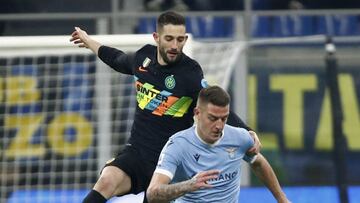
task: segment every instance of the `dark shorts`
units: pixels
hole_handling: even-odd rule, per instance
[[[106,164],[105,166],[114,166],[122,170],[130,177],[131,181],[131,188],[129,194],[137,194],[141,192],[146,190],[150,182],[151,178],[156,166],[156,164],[148,160],[144,160],[138,151],[134,147],[128,146],[121,152],[122,153],[112,161]]]

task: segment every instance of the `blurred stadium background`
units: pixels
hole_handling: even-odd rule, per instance
[[[110,36],[98,39],[131,52],[152,38],[147,35],[133,36],[128,34],[142,34],[154,32],[157,14],[165,9],[180,10],[187,18],[187,28],[193,37],[188,46],[189,54],[196,58],[205,69],[206,76],[212,83],[219,83],[230,90],[235,101],[233,107],[259,135],[263,145],[262,151],[273,166],[286,193],[294,203],[308,203],[312,202],[341,203],[336,176],[339,165],[335,160],[330,94],[326,85],[325,36],[332,36],[335,42],[342,115],[343,136],[347,139],[343,165],[342,182],[347,184],[349,203],[360,202],[360,56],[360,3],[356,1],[290,1],[284,0],[204,1],[119,0],[35,1],[2,0],[0,8],[0,124],[0,202],[79,202],[93,185],[104,162],[120,151],[129,135],[134,105],[132,78],[114,73],[97,60],[88,50],[79,50],[67,40],[75,25],[81,27],[93,35],[115,35],[119,42]],[[240,202],[275,202],[269,193],[250,171],[244,176]]]

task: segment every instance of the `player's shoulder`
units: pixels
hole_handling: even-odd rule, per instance
[[[145,45],[138,50],[137,53],[140,54],[138,53],[145,54],[154,54],[152,53],[156,52],[156,46],[149,44],[147,44]]]
[[[199,63],[194,59],[190,57],[184,53],[183,56],[182,64],[183,62],[185,66],[186,64],[186,67],[190,68],[196,71],[201,71],[202,73],[202,69]]]
[[[156,50],[156,46],[151,44],[146,44],[139,49],[141,50],[153,50],[151,51]]]
[[[198,62],[184,54],[183,58],[182,59],[178,65],[179,67],[177,68],[178,72],[178,75],[181,75],[184,81],[186,81],[186,85],[188,89],[189,92],[198,92],[207,85],[204,84],[207,84],[204,78],[203,70],[202,69]]]
[[[224,133],[229,135],[231,135],[226,137],[228,137],[235,138],[241,141],[246,140],[247,140],[251,137],[248,131],[244,128],[236,127],[226,124],[224,129]],[[237,136],[232,136],[235,135]]]
[[[178,142],[180,144],[185,144],[193,141],[192,140],[192,139],[194,135],[194,127],[190,127],[192,128],[188,128],[184,130],[180,131],[176,133],[172,136],[171,136],[170,140],[171,139],[174,141]]]
[[[229,131],[232,132],[237,132],[243,134],[248,134],[248,131],[244,128],[234,126],[228,125],[230,124],[225,124],[225,125],[224,129]]]
[[[149,44],[147,44],[145,45],[136,51],[134,56],[136,63],[140,63],[140,65],[146,61],[144,60],[151,61],[149,62],[157,60],[156,59],[156,50],[157,52],[156,46]]]

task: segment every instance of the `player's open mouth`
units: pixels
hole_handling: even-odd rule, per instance
[[[167,52],[170,58],[171,57],[176,57],[178,53],[176,52]]]

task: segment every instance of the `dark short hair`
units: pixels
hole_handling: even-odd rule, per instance
[[[214,105],[224,107],[230,104],[230,100],[231,100],[229,95],[224,89],[220,87],[215,85],[216,86],[210,86],[202,89],[199,94],[198,97],[198,104],[200,105],[210,103]]]
[[[185,25],[185,20],[184,16],[180,15],[180,14],[173,11],[166,11],[159,16],[157,20],[157,30],[161,29],[166,25],[170,24],[175,25]]]

